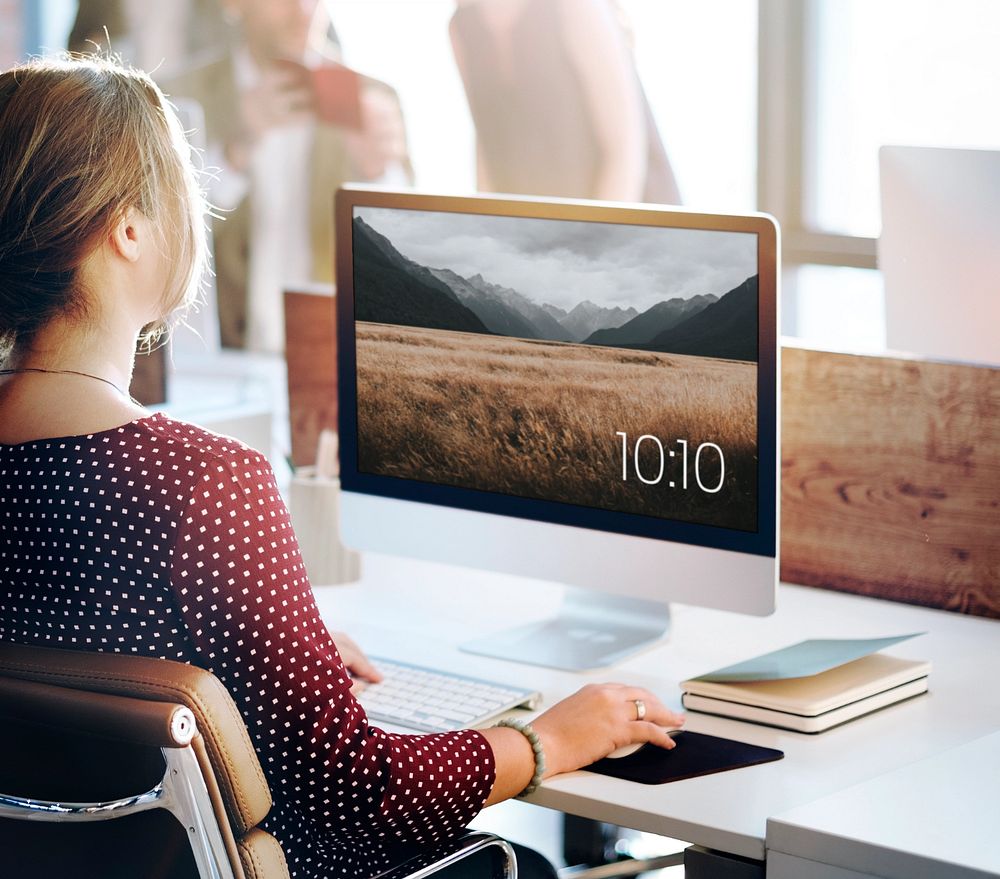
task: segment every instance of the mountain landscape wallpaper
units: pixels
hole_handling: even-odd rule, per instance
[[[750,234],[358,207],[353,222],[353,242],[358,391],[359,470],[371,473],[751,531],[756,530],[757,425],[756,420],[757,300],[756,237]]]

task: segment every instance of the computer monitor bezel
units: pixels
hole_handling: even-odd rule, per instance
[[[487,195],[457,196],[391,191],[374,187],[349,186],[339,189],[335,198],[337,343],[341,484],[343,491],[513,517],[536,521],[770,557],[776,557],[777,515],[777,276],[778,230],[773,218],[763,214],[730,215],[701,213],[672,207]],[[758,278],[758,351],[757,374],[758,425],[758,531],[753,533],[716,526],[639,515],[367,473],[358,470],[357,419],[357,379],[353,250],[353,219],[355,207],[369,207],[591,222],[757,234]]]

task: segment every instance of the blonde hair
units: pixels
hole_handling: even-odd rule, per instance
[[[86,316],[87,300],[78,277],[82,262],[130,208],[140,211],[154,225],[172,269],[162,298],[161,319],[143,330],[142,341],[149,346],[166,331],[170,318],[192,302],[202,279],[206,255],[206,205],[191,158],[192,153],[173,109],[148,75],[108,59],[67,57],[31,61],[0,74],[0,361],[29,344],[37,332],[56,315]]]

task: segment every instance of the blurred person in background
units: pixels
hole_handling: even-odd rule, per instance
[[[450,26],[452,46],[476,128],[478,186],[480,190],[534,195],[678,204],[680,199],[676,181],[636,71],[621,8],[612,0],[458,0]]]
[[[192,59],[204,54],[209,47],[216,52],[227,31],[216,0],[172,0],[168,3],[151,4],[146,0],[79,0],[74,20],[67,41],[67,49],[72,53],[89,55],[113,54],[127,62],[155,72],[161,77],[174,71],[190,67]]]
[[[222,9],[230,31],[230,42],[214,59],[160,83],[170,97],[197,100],[205,117],[205,167],[214,173],[208,197],[221,216],[213,225],[221,341],[224,346],[279,353],[284,342],[282,290],[304,282],[333,281],[332,209],[334,189],[349,180],[409,185],[412,181],[401,108],[395,92],[386,83],[339,68],[340,51],[324,5],[315,0],[222,0]],[[324,113],[313,72],[334,70],[334,80],[325,79],[329,99],[341,106]],[[351,118],[352,88],[356,118]]]

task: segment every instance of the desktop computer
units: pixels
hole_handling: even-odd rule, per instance
[[[706,214],[676,209],[492,196],[449,197],[349,186],[336,199],[338,363],[343,539],[349,546],[554,581],[569,586],[562,614],[467,646],[467,650],[555,667],[576,669],[606,666],[664,635],[672,601],[762,615],[774,610],[778,564],[777,276],[779,231],[770,217]]]

